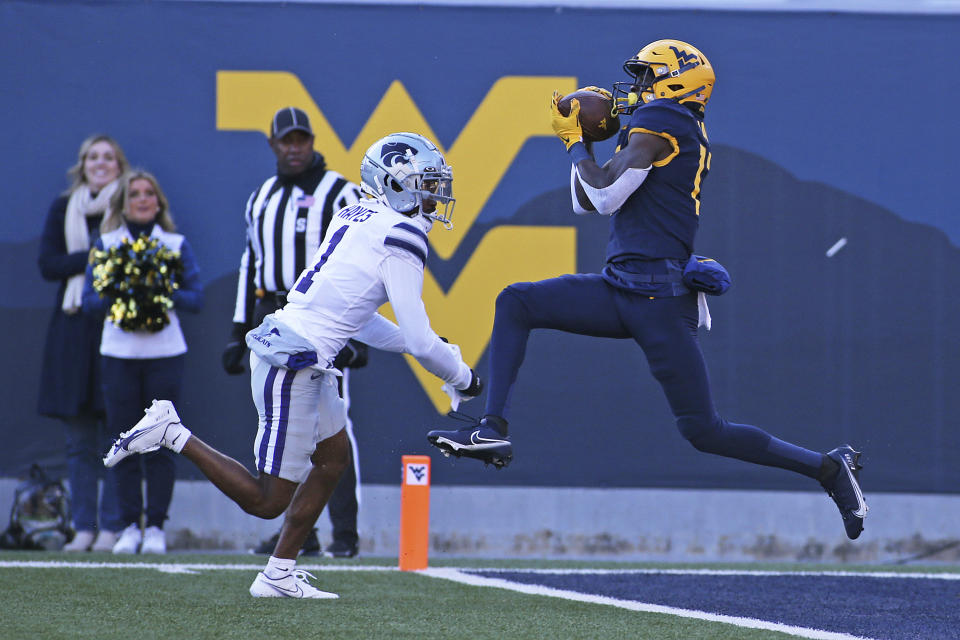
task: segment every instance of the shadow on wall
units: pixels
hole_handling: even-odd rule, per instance
[[[758,425],[778,436],[821,451],[847,441],[865,450],[865,484],[873,491],[955,492],[960,483],[960,470],[948,461],[960,458],[960,434],[946,426],[948,417],[960,413],[960,397],[949,392],[947,374],[960,367],[960,346],[947,334],[960,302],[952,293],[960,284],[960,252],[938,228],[904,221],[883,208],[821,184],[802,182],[761,157],[718,145],[705,189],[697,252],[719,259],[731,272],[734,286],[726,296],[711,300],[714,330],[700,334],[713,379],[715,402],[725,418]],[[818,489],[803,477],[698,453],[679,437],[659,388],[648,373],[642,354],[631,342],[583,338],[547,331],[534,333],[514,394],[511,428],[517,456],[509,469],[494,473],[469,460],[433,459],[435,484]],[[249,465],[256,421],[246,376],[227,377],[218,364],[232,314],[235,278],[232,272],[209,283],[204,313],[182,318],[190,349],[181,414],[188,425],[216,446]],[[365,482],[396,484],[401,453],[429,453],[425,429],[448,421],[439,418],[401,357],[377,352],[353,380],[353,409]],[[17,303],[5,302],[0,317],[9,363],[4,379],[7,445],[0,453],[0,475],[18,475],[34,461],[54,462],[63,446],[57,423],[36,416],[36,388],[49,308],[9,308]],[[578,264],[581,271],[597,271],[602,265],[608,225],[603,220],[569,215],[568,190],[564,187],[540,195],[520,207],[509,223],[531,225],[575,224],[578,230]],[[55,288],[40,281],[36,269],[36,242],[2,247],[2,266],[10,301],[18,299],[17,292],[46,287],[52,302]],[[444,282],[456,263],[429,263]],[[488,228],[477,223],[464,245],[476,242]],[[824,253],[842,237],[848,243],[831,258]],[[464,407],[471,413],[482,412],[482,398]],[[198,477],[195,470],[181,463],[181,477]]]

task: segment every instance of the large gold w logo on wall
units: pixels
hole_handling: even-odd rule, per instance
[[[269,136],[268,124],[277,109],[291,104],[302,108],[312,120],[316,145],[332,168],[359,184],[359,166],[364,152],[376,139],[396,131],[419,132],[437,143],[454,169],[454,192],[457,199],[454,230],[435,229],[430,235],[431,248],[443,260],[452,257],[525,142],[533,136],[552,136],[547,111],[548,97],[555,88],[566,94],[576,89],[576,78],[510,76],[497,80],[449,149],[445,150],[401,82],[394,80],[349,148],[341,140],[296,75],[285,72],[222,71],[217,73],[217,129],[225,130],[260,131]],[[435,330],[459,344],[465,361],[474,367],[486,347],[492,326],[495,297],[504,286],[516,281],[537,280],[576,270],[576,233],[571,226],[500,226],[488,231],[449,290],[445,294],[428,269],[425,273],[424,301]],[[446,412],[449,400],[440,390],[441,383],[408,357],[414,373],[439,412]],[[544,190],[563,177],[545,178]],[[559,222],[566,212],[557,212]]]

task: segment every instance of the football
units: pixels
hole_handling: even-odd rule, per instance
[[[595,142],[608,139],[619,131],[619,115],[612,99],[606,97],[601,93],[588,90],[579,90],[563,97],[557,104],[560,113],[565,116],[570,113],[570,103],[572,99],[577,99],[580,105],[579,120],[585,140]]]

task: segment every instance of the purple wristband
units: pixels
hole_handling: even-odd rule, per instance
[[[587,159],[592,159],[592,156],[587,149],[584,143],[579,140],[568,149],[568,153],[574,165],[576,165],[581,161]]]

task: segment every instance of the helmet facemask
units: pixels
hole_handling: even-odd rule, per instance
[[[376,143],[366,154],[361,165],[362,191],[383,202],[395,210],[410,216],[419,214],[442,224],[448,229],[452,229],[452,215],[455,202],[452,191],[452,169],[445,162],[441,153],[427,140],[416,134],[393,134]],[[410,147],[408,143],[421,141],[426,144],[418,149]]]
[[[657,79],[655,72],[650,65],[634,58],[626,61],[623,66],[626,73],[634,79],[630,81],[614,82],[614,96],[619,111],[628,115],[639,106],[653,99],[654,93],[653,86]]]
[[[446,229],[453,229],[452,216],[455,203],[452,188],[452,168],[445,166],[440,169],[429,167],[419,174],[417,193],[419,197],[419,206],[421,215],[443,224]]]

